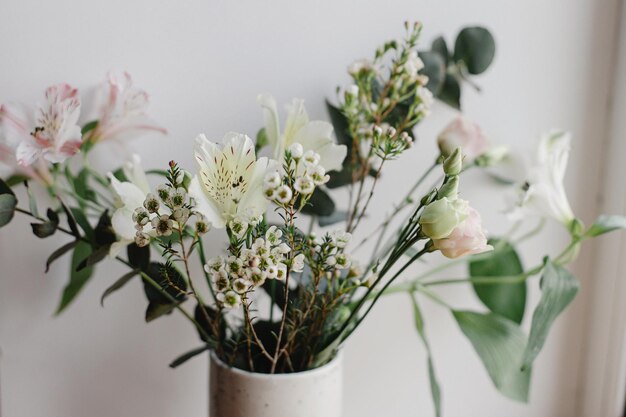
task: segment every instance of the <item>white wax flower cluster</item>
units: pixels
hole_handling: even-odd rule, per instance
[[[351,261],[347,254],[343,252],[353,236],[348,232],[338,229],[331,232],[326,233],[324,237],[315,237],[313,241],[315,246],[313,248],[317,255],[317,260],[328,269],[333,270],[341,270],[350,268],[351,264]]]
[[[275,226],[271,226],[266,232],[264,237],[258,237],[250,247],[243,247],[238,256],[232,255],[226,258],[219,256],[209,260],[205,266],[205,271],[210,274],[212,286],[217,300],[226,308],[232,309],[241,305],[242,297],[248,292],[260,286],[268,279],[284,280],[288,272],[288,263],[291,267],[290,270],[294,272],[301,272],[304,267],[304,254],[299,254],[289,261],[288,254],[292,251],[288,244],[282,241],[283,232]]]
[[[268,200],[273,201],[279,205],[285,206],[291,204],[294,198],[300,194],[306,198],[314,192],[316,186],[322,185],[329,181],[330,177],[327,175],[324,167],[320,165],[320,155],[311,149],[305,152],[301,144],[293,143],[286,151],[284,155],[284,161],[283,172],[276,171],[268,173],[264,178],[263,187],[263,194]]]

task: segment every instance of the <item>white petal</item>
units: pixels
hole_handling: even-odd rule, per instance
[[[274,150],[281,146],[279,146],[280,131],[279,130],[279,118],[275,98],[269,95],[261,94],[257,96],[257,101],[262,108],[265,128],[265,132],[267,137],[268,143]]]
[[[333,130],[333,126],[329,123],[322,121],[310,121],[307,125],[300,129],[294,138],[294,142],[302,144],[305,150],[313,150],[320,155],[320,164],[328,171],[337,170],[341,170],[342,164],[347,154],[347,147],[344,145],[337,145],[334,140],[332,134]]]
[[[195,209],[203,215],[214,228],[222,228],[226,225],[219,208],[213,203],[212,199],[208,198],[203,189],[197,176],[194,176],[191,181],[188,192],[190,197],[192,197],[195,201]]]
[[[283,134],[285,139],[285,144],[287,146],[294,142],[295,137],[299,130],[306,126],[309,120],[304,104],[304,100],[294,98],[291,104],[287,106],[288,114]]]
[[[121,182],[111,174],[108,175],[111,182],[111,185],[117,195],[123,206],[131,210],[132,210],[143,205],[146,195],[139,187],[129,182]]]
[[[240,214],[248,214],[257,217],[263,214],[266,210],[269,202],[263,195],[263,184],[264,178],[267,173],[279,169],[279,163],[274,160],[263,157],[258,159],[253,170],[247,190],[247,191],[241,199],[238,206],[237,211]]]
[[[130,161],[126,162],[123,167],[123,171],[125,175],[130,182],[134,184],[142,191],[147,195],[150,191],[150,187],[145,173],[142,167],[141,162],[141,157],[137,154],[133,154]]]

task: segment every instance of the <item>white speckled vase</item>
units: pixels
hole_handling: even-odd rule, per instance
[[[254,373],[229,367],[211,353],[210,368],[210,384],[209,417],[342,417],[342,407],[343,370],[341,353],[325,366],[308,371],[288,374],[268,374]]]

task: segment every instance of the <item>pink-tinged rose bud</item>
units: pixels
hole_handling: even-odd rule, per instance
[[[465,220],[467,216],[468,202],[461,199],[452,199],[444,197],[433,202],[426,206],[421,215],[419,221],[423,234],[434,240],[448,237],[459,224]]]
[[[477,157],[489,150],[489,142],[478,125],[463,116],[459,116],[449,124],[446,127],[438,136],[438,145],[441,153],[445,158],[452,154],[456,148],[461,147],[466,163],[472,161]]]
[[[480,214],[473,208],[469,207],[467,218],[462,222],[449,234],[447,238],[433,240],[434,247],[439,250],[442,254],[448,258],[457,258],[466,255],[480,253],[493,250],[492,246],[487,244],[487,240],[483,229]]]

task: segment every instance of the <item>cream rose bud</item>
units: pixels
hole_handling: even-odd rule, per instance
[[[427,236],[434,240],[444,238],[451,234],[455,227],[467,218],[468,214],[468,201],[460,199],[452,200],[446,197],[444,197],[429,204],[422,213],[419,220],[423,233]]]
[[[441,154],[446,157],[450,155],[457,147],[461,147],[466,158],[467,162],[472,161],[480,155],[489,150],[489,142],[479,126],[463,116],[459,116],[444,128],[444,129],[439,135],[437,140]]]
[[[480,253],[493,250],[492,246],[488,244],[482,225],[480,214],[474,209],[469,206],[467,218],[462,222],[449,234],[447,238],[439,239],[433,239],[434,247],[440,251],[445,256],[449,258],[457,258],[466,255]]]

